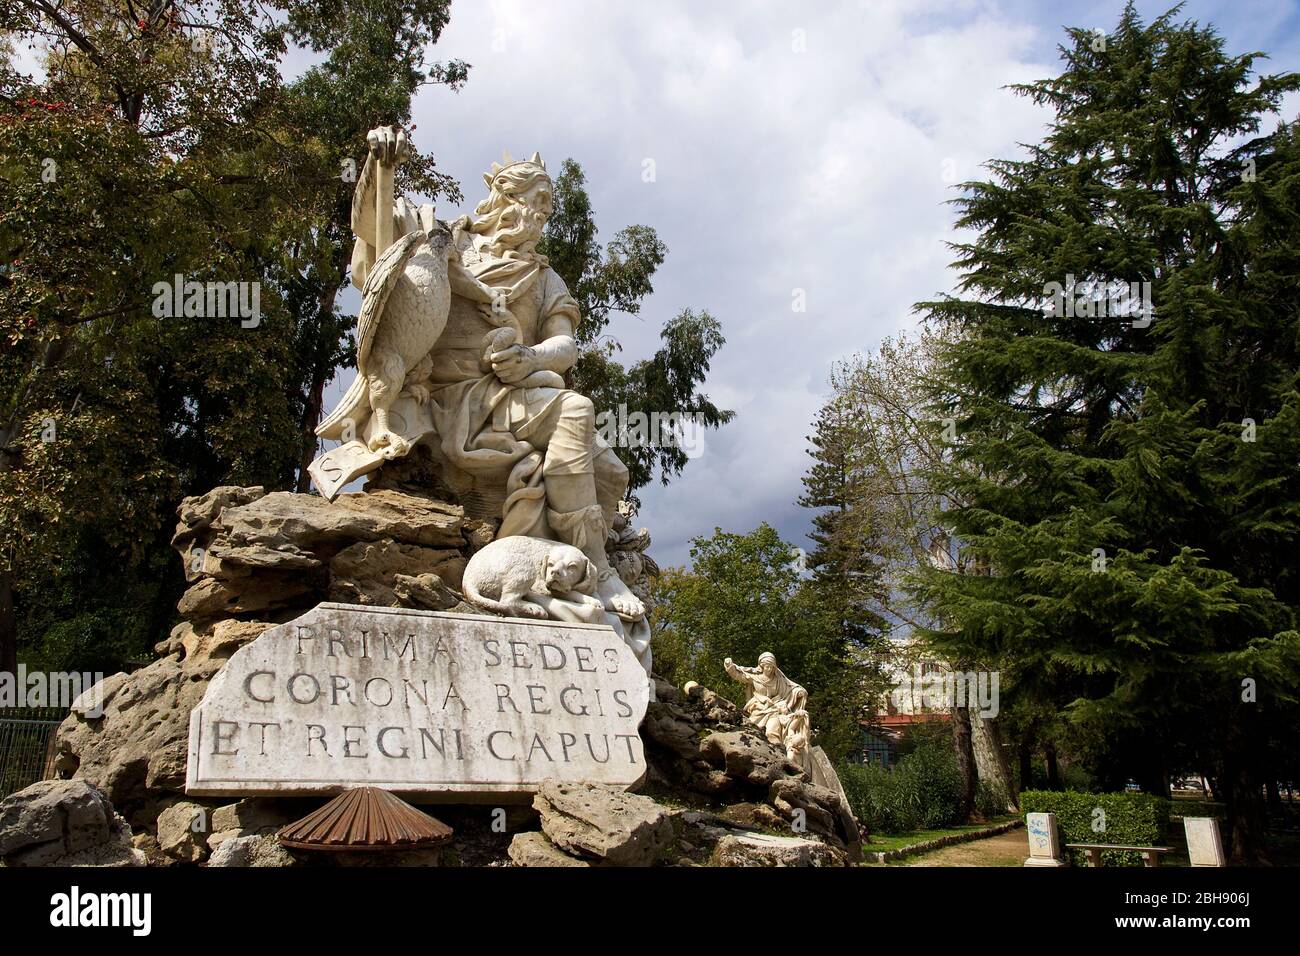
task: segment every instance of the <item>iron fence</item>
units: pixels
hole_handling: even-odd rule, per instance
[[[68,711],[55,707],[36,707],[32,708],[0,708],[0,798],[41,780],[53,776],[56,731]]]

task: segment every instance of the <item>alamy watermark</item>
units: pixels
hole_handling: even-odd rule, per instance
[[[94,719],[103,715],[103,698],[100,687],[105,675],[97,673],[28,671],[25,665],[19,663],[17,673],[0,670],[0,708],[21,708],[52,707],[68,709],[75,705],[84,716]]]
[[[1115,317],[1128,319],[1132,328],[1148,328],[1154,316],[1152,297],[1151,281],[1129,282],[1121,280],[1093,280],[1077,281],[1073,274],[1067,274],[1065,283],[1051,281],[1044,284],[1042,293],[1051,300],[1043,306],[1044,314],[1051,317],[1080,318],[1094,318]]]
[[[159,318],[239,318],[241,327],[248,329],[257,328],[261,322],[260,299],[260,282],[231,281],[227,282],[186,280],[182,274],[176,274],[171,282],[163,281],[155,283],[152,288],[153,299],[152,314]]]
[[[50,926],[57,928],[95,928],[114,927],[130,929],[135,937],[149,936],[151,932],[152,895],[148,892],[107,892],[81,891],[79,886],[73,884],[67,892],[53,894],[50,899]]]
[[[973,709],[983,718],[995,718],[999,711],[1000,675],[999,671],[981,671],[959,672],[944,670],[926,670],[918,663],[911,674],[901,678],[890,693],[892,704],[901,711],[915,710],[919,707],[940,710],[961,707]]]
[[[689,460],[697,458],[703,453],[705,426],[699,415],[680,411],[660,412],[628,411],[626,403],[621,403],[616,409],[602,411],[595,416],[595,426],[600,437],[612,447],[630,448],[657,447],[675,448],[683,452]]]

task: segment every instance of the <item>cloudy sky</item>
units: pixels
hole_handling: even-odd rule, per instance
[[[421,93],[415,105],[415,143],[463,184],[466,207],[438,209],[441,219],[469,212],[482,194],[481,172],[507,148],[518,158],[539,149],[553,170],[568,156],[583,165],[603,241],[631,222],[652,225],[671,250],[640,317],[617,316],[610,328],[632,361],[653,352],[661,324],[684,308],[707,309],[722,322],[727,341],[704,388],[719,405],[737,410],[735,422],[707,436],[705,450],[671,486],[643,489],[641,520],[655,535],[653,552],[663,565],[686,562],[690,539],[718,528],[747,532],[766,519],[795,544],[805,545],[810,515],[795,504],[807,459],[805,443],[833,361],[913,325],[910,305],[953,286],[945,242],[952,239],[951,183],[979,175],[979,163],[1040,139],[1046,115],[1002,87],[1056,74],[1062,25],[1113,28],[1122,0],[1093,3],[1004,0],[854,0],[814,4],[656,1],[459,0],[434,55],[471,62],[470,80],[459,94],[435,87]],[[1219,27],[1233,53],[1262,49],[1272,55],[1270,70],[1300,69],[1300,2],[1192,1],[1184,15]],[[1140,2],[1144,18],[1157,16],[1168,4]],[[793,310],[797,289],[806,298],[806,312]]]

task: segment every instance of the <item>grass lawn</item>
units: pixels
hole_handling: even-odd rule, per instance
[[[912,831],[898,834],[872,834],[868,843],[863,846],[864,851],[875,852],[885,852],[951,835],[976,831],[1014,818],[1010,816],[1003,816],[983,823],[963,825],[944,829]]]

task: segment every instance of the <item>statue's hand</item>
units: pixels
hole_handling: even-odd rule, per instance
[[[411,147],[404,130],[399,127],[381,126],[370,131],[367,135],[367,142],[370,153],[376,161],[389,166],[395,166],[410,157]]]
[[[515,344],[502,351],[491,353],[491,366],[498,379],[505,384],[515,384],[526,378],[539,368],[537,353],[531,347]]]

